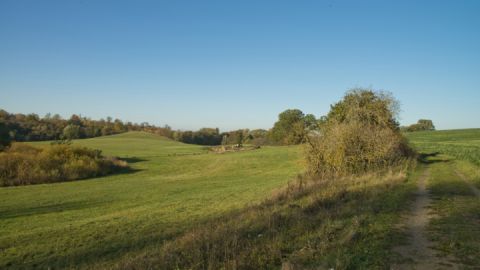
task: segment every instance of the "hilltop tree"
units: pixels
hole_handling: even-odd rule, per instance
[[[321,134],[308,136],[307,159],[310,174],[336,174],[359,173],[393,164],[408,156],[412,153],[401,133],[396,118],[399,108],[398,103],[389,93],[378,92],[368,89],[353,89],[347,93],[341,101],[333,105],[329,113],[322,121]]]
[[[305,116],[301,110],[295,109],[289,109],[279,114],[279,118],[270,132],[270,136],[273,142],[286,145],[302,143],[306,134],[306,128],[312,127],[316,124],[315,117],[309,114]]]

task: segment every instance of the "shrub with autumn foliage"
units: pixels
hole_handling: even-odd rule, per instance
[[[128,167],[126,162],[115,158],[107,158],[101,155],[101,151],[82,147],[76,147],[66,144],[57,144],[39,148],[22,143],[14,143],[8,148],[4,152],[0,153],[0,186],[12,186],[76,180],[106,175],[119,169]]]

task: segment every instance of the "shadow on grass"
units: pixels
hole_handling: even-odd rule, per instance
[[[277,269],[286,263],[291,265],[286,269],[301,269],[313,265],[340,268],[388,268],[393,254],[391,247],[401,238],[401,234],[393,229],[394,224],[393,220],[398,216],[398,212],[408,209],[408,200],[412,191],[400,183],[387,182],[349,191],[343,186],[326,195],[319,196],[323,187],[318,185],[318,190],[302,197],[249,207],[200,224],[177,237],[165,242],[165,236],[157,235],[133,242],[120,238],[115,240],[116,250],[108,250],[97,247],[87,253],[77,254],[70,260],[74,262],[87,258],[92,261],[98,260],[98,254],[109,255],[142,251],[139,256],[122,258],[116,266],[121,269],[144,269],[148,268],[159,269]]]
[[[140,162],[149,161],[146,159],[135,157],[119,157],[119,159],[120,159],[127,162],[128,164],[132,164]]]
[[[429,165],[430,164],[446,162],[450,162],[450,159],[445,158],[444,156],[438,156],[441,154],[438,152],[432,152],[430,153],[420,153],[418,157],[418,161],[423,164]]]
[[[429,227],[430,237],[437,242],[437,249],[446,255],[455,255],[456,261],[465,264],[465,269],[476,269],[480,264],[480,226],[480,201],[470,189],[468,185],[457,179],[452,178],[451,180],[445,180],[433,183],[431,186],[431,190],[433,201],[432,207],[438,215],[432,219]]]
[[[50,204],[20,209],[17,208],[12,210],[0,211],[0,220],[5,219],[23,217],[46,214],[57,213],[67,211],[76,210],[80,210],[93,207],[98,206],[106,202],[97,202],[90,200],[85,200],[83,201],[77,201],[54,204]]]

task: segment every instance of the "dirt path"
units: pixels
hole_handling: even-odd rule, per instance
[[[418,189],[416,193],[416,198],[411,210],[410,216],[406,219],[405,226],[409,236],[409,243],[406,245],[395,247],[394,250],[407,259],[405,262],[392,266],[391,269],[457,269],[455,266],[448,262],[446,258],[442,258],[438,257],[436,252],[431,248],[433,245],[431,241],[427,238],[426,227],[431,217],[428,207],[431,201],[426,183],[430,175],[428,167],[418,181]]]
[[[457,175],[457,176],[463,180],[469,187],[471,190],[475,195],[475,196],[480,197],[480,190],[471,183],[464,174],[457,170],[455,171]]]

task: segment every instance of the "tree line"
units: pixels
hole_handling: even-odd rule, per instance
[[[110,117],[98,120],[94,120],[74,114],[68,119],[63,118],[57,114],[54,115],[48,114],[42,117],[36,114],[32,114],[10,113],[4,110],[0,110],[0,149],[8,145],[12,141],[34,141],[57,140],[66,140],[96,137],[121,133],[129,131],[145,131],[155,133],[169,137],[172,132],[170,126],[159,127],[151,125],[146,122],[140,123],[124,122],[118,118],[114,120]]]
[[[202,128],[196,131],[190,131],[174,130],[168,125],[160,127],[145,122],[138,124],[108,117],[106,119],[94,120],[90,118],[74,114],[66,120],[57,114],[53,115],[48,114],[43,117],[33,114],[10,113],[4,110],[0,110],[0,150],[14,141],[35,141],[58,140],[67,140],[87,138],[117,134],[129,131],[142,131],[154,133],[184,143],[204,145],[240,145],[244,144],[263,145],[271,144],[278,145],[298,144],[303,142],[305,133],[318,129],[318,121],[313,114],[305,114],[297,109],[290,109],[280,113],[278,120],[270,130],[260,129],[240,129],[221,133],[218,128]]]
[[[308,134],[315,134],[320,132],[321,126],[325,124],[329,116],[323,116],[317,119],[313,114],[304,114],[300,109],[289,109],[280,113],[272,128],[268,130],[264,129],[240,129],[221,133],[218,128],[202,128],[196,131],[190,131],[174,130],[168,125],[161,127],[150,124],[146,122],[141,123],[123,122],[122,120],[109,118],[96,120],[74,114],[68,119],[64,119],[57,114],[40,117],[36,114],[15,114],[9,113],[4,110],[0,110],[0,150],[6,146],[12,141],[66,140],[96,137],[121,133],[129,131],[142,131],[154,133],[183,143],[203,145],[240,145],[244,144],[261,145],[291,145],[304,143]],[[426,130],[435,130],[433,121],[421,118],[418,123],[405,127],[401,127],[402,131],[408,132]],[[341,110],[333,105],[332,110],[336,111]]]

